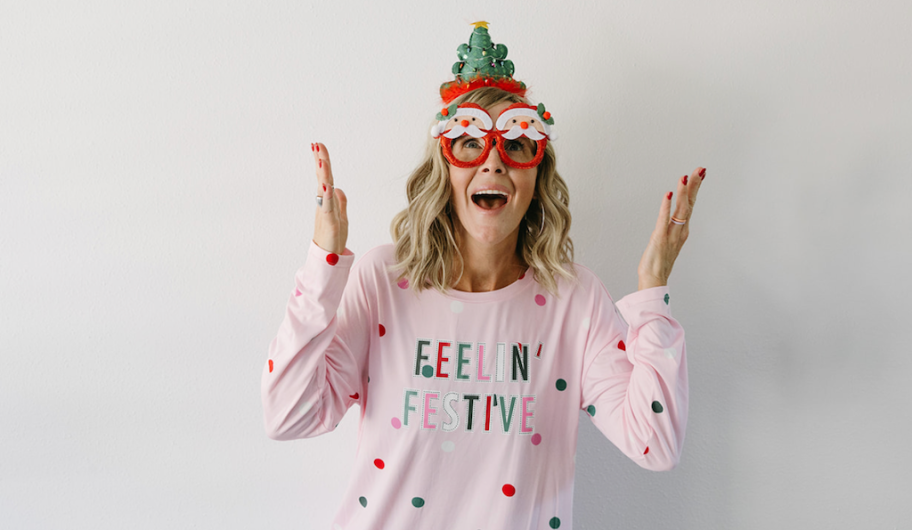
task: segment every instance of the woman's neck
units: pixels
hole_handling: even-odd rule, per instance
[[[457,239],[463,259],[464,267],[460,280],[452,287],[456,290],[467,292],[486,292],[501,289],[515,282],[527,268],[516,253],[516,238],[509,238],[500,244],[493,246],[481,245],[470,238],[460,243]]]

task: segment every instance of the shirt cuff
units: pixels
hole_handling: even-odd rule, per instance
[[[616,307],[621,313],[628,325],[632,325],[640,320],[638,317],[646,313],[659,314],[671,317],[670,304],[670,295],[669,288],[667,285],[654,287],[636,291],[624,297],[616,303]]]

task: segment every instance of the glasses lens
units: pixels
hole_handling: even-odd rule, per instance
[[[462,162],[470,162],[474,161],[483,155],[485,148],[485,138],[475,138],[468,135],[464,135],[452,140],[451,149],[455,157]]]
[[[506,154],[511,160],[517,163],[529,163],[535,158],[537,151],[537,142],[524,136],[513,139],[503,139],[504,144],[503,147]]]

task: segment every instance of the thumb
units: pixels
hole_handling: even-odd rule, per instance
[[[347,197],[343,191],[339,188],[335,188],[335,194],[334,199],[337,199],[337,203],[339,207],[339,212],[342,219],[347,219]]]

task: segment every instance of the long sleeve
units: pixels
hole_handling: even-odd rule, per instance
[[[332,431],[350,406],[359,400],[366,377],[365,365],[369,341],[369,310],[366,296],[356,274],[350,275],[355,256],[348,249],[341,255],[328,253],[312,242],[305,263],[295,274],[295,286],[289,297],[284,317],[277,334],[270,344],[267,362],[262,374],[261,390],[266,432],[271,439],[286,440],[313,437]]]
[[[671,315],[669,303],[670,297],[667,285],[635,292],[623,298],[615,307],[606,290],[595,307],[592,317],[583,375],[581,408],[588,411],[593,422],[600,431],[625,454],[643,468],[658,471],[671,470],[679,463],[685,435],[688,409],[688,382],[683,329]]]

